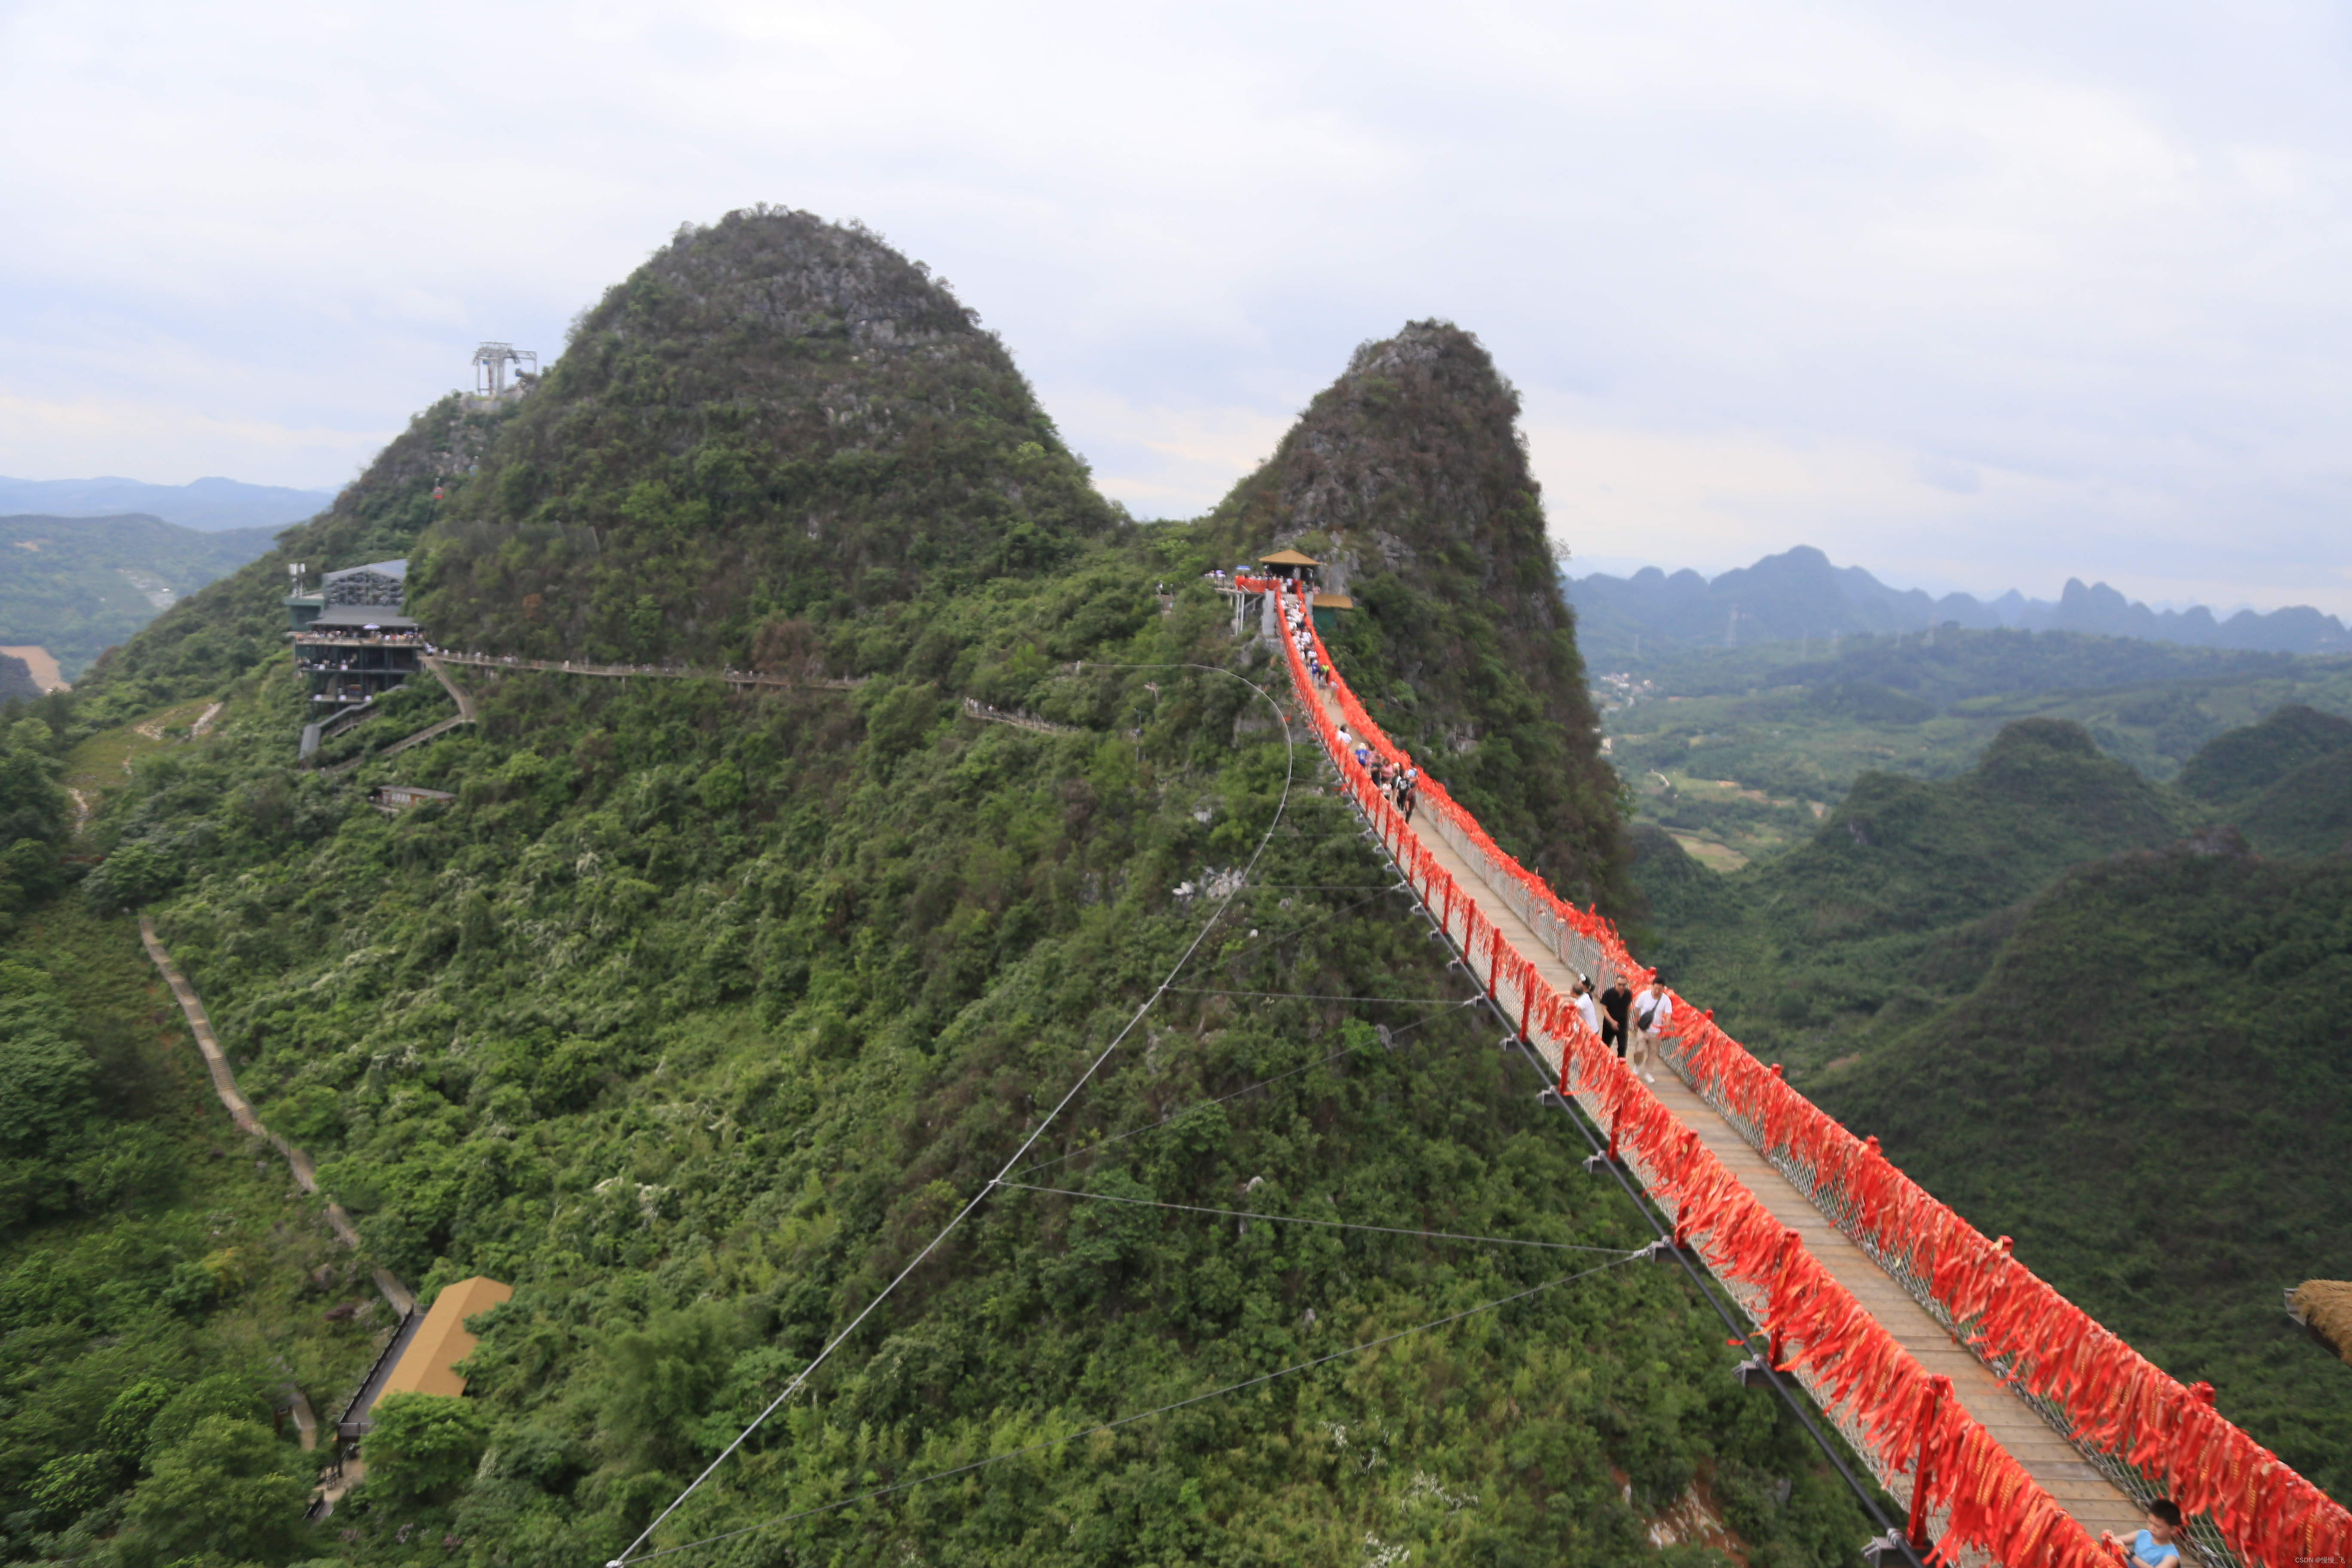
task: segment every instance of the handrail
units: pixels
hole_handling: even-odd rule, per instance
[[[2006,1382],[2012,1383],[2115,1479],[2144,1500],[2166,1491],[2200,1524],[2201,1543],[2273,1568],[2347,1556],[2352,1515],[2212,1409],[2208,1387],[2184,1388],[2061,1296],[1886,1161],[1873,1140],[1858,1140],[1678,996],[1673,1057],[1703,1096]],[[1341,752],[1291,637],[1284,637],[1290,674],[1344,780],[1443,921],[1468,954],[1483,938],[1491,981],[1509,980],[1529,1026],[1559,1051],[1564,1086],[1596,1095],[1623,1141],[1717,1268],[1758,1291],[1777,1339],[1805,1344],[1794,1363],[1825,1380],[1825,1406],[1857,1400],[1864,1450],[1894,1472],[1910,1472],[1933,1447],[1929,1489],[1948,1515],[1947,1534],[2014,1563],[2079,1560],[2088,1538],[1955,1403],[1929,1401],[1925,1373],[1760,1206],[1580,1022],[1571,1006],[1487,923],[1482,934],[1475,900],[1428,858],[1360,766]],[[1564,960],[1583,972],[1650,979],[1608,920],[1569,904],[1499,847],[1436,781],[1423,779],[1433,826]],[[1307,614],[1297,626],[1327,670],[1342,715],[1365,745],[1394,765],[1407,763],[1340,679]],[[1285,594],[1278,580],[1238,578],[1244,591]]]

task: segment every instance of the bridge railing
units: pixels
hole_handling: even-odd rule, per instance
[[[2352,1553],[2352,1514],[2213,1411],[2210,1387],[2185,1388],[2040,1279],[1886,1161],[1874,1140],[1858,1140],[1678,996],[1669,1057],[1693,1087],[1964,1343],[2125,1489],[2143,1500],[2168,1494],[2193,1517],[2198,1542],[2211,1553],[2282,1568]],[[1654,1129],[1673,1149],[1641,1151],[1654,1190],[1684,1187],[1695,1141],[1577,1021],[1572,1007],[1486,928],[1490,990],[1507,977],[1531,1037],[1545,1037],[1558,1053],[1563,1083],[1600,1084],[1613,1136],[1664,1118],[1680,1134]],[[1433,781],[1423,782],[1429,823],[1485,882],[1578,972],[1645,981],[1653,972],[1637,963],[1609,921],[1568,904],[1507,854]],[[1334,697],[1352,734],[1392,765],[1406,762],[1339,678],[1307,615],[1293,631],[1286,616],[1285,647],[1294,683],[1351,793],[1408,859],[1417,847],[1362,769],[1341,752],[1293,637],[1302,636],[1332,679]],[[1794,1308],[1774,1289],[1767,1310],[1776,1344],[1790,1336],[1807,1342],[1799,1362],[1883,1355],[1847,1317],[1838,1344],[1814,1339],[1832,1321]],[[1480,936],[1475,900],[1439,868],[1426,866],[1416,881],[1468,954]],[[1883,1399],[1862,1418],[1864,1453],[1903,1473],[1911,1428]],[[1993,1551],[1986,1531],[2013,1539],[2017,1510],[2005,1526],[1978,1507],[1944,1500],[1960,1539]],[[2049,1500],[1996,1444],[1997,1470]],[[2053,1537],[2023,1556],[1994,1551],[2005,1563],[2047,1562]],[[1753,1288],[1757,1256],[1725,1258]],[[1731,1246],[1750,1219],[1741,1216],[1726,1234]],[[1867,1384],[1830,1390],[1839,1400]],[[1267,584],[1288,607],[1297,596]]]

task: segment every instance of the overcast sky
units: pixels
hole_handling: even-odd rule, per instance
[[[1805,542],[1899,584],[2052,595],[2073,574],[2153,599],[2352,609],[2352,21],[2323,5],[1699,4],[1001,5],[892,4],[159,4],[0,0],[0,76],[15,152],[0,164],[0,474],[337,485],[434,396],[465,381],[474,342],[501,337],[552,356],[568,321],[676,228],[761,199],[864,222],[940,271],[1006,341],[1105,488],[1142,515],[1194,514],[1260,458],[1358,342],[1435,315],[1477,331],[1520,388],[1554,533],[1587,569],[1646,562],[1717,571]]]

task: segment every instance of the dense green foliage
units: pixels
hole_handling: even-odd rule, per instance
[[[565,353],[463,489],[425,550],[421,576],[442,642],[538,656],[775,666],[796,650],[759,632],[771,623],[884,604],[1051,566],[1116,521],[1003,348],[925,268],[899,257],[869,233],[795,212],[758,208],[687,229],[580,319]]]
[[[293,1497],[296,1520],[309,1483],[286,1478],[301,1458],[271,1433],[271,1392],[290,1380],[330,1400],[365,1367],[382,1310],[370,1306],[331,1321],[325,1310],[366,1289],[358,1263],[331,1242],[313,1206],[290,1202],[283,1163],[243,1145],[211,1097],[210,1085],[128,921],[98,920],[70,893],[51,900],[26,921],[0,957],[0,1088],[8,1148],[0,1157],[0,1549],[12,1557],[74,1557],[133,1516],[162,1523],[154,1540],[125,1561],[169,1562],[199,1549],[247,1558],[256,1542],[292,1547],[281,1500]],[[203,1512],[211,1496],[258,1499],[267,1509]],[[193,1507],[206,1521],[201,1542],[180,1531]]]
[[[132,1214],[59,1213],[6,1242],[0,1395],[16,1402],[4,1461],[50,1500],[4,1525],[23,1557],[566,1564],[606,1560],[991,1178],[1143,1004],[1150,1010],[1034,1151],[1038,1191],[995,1190],[676,1523],[671,1539],[818,1505],[1038,1442],[1013,1463],[787,1523],[711,1552],[710,1560],[1005,1563],[1621,1562],[1654,1555],[1650,1519],[1686,1494],[1716,1510],[1757,1564],[1843,1561],[1864,1526],[1796,1428],[1724,1374],[1738,1354],[1678,1273],[1622,1258],[1647,1231],[1533,1100],[1261,686],[1279,677],[1197,574],[1228,548],[1221,525],[1129,528],[1088,489],[991,339],[871,237],[761,212],[686,236],[584,320],[573,353],[503,427],[444,405],[283,550],[329,566],[410,552],[420,612],[446,642],[864,673],[857,689],[736,692],[715,681],[467,672],[481,721],[387,762],[370,759],[441,699],[410,693],[352,734],[345,775],[289,767],[303,700],[276,646],[278,563],[265,563],[163,618],[74,694],[39,705],[56,746],[91,747],[168,703],[226,700],[208,737],[131,748],[83,842],[105,861],[31,912],[19,944],[67,999],[141,972],[122,907],[149,913],[196,985],[261,1117],[312,1153],[365,1246],[425,1297],[476,1272],[516,1287],[477,1327],[464,1401],[388,1403],[373,1472],[319,1533],[278,1534],[290,1448],[253,1420],[271,1356],[331,1415],[367,1358],[369,1331],[302,1301],[358,1268],[308,1220],[212,1184],[244,1172],[282,1192],[283,1167],[179,1149],[181,1187]],[[1595,742],[1526,694],[1580,687],[1563,619],[1551,641],[1480,641],[1483,667],[1420,694],[1418,722],[1583,756]],[[1540,1240],[1591,1253],[1372,1235],[1099,1201],[1090,1194]],[[1077,1442],[1052,1440],[1533,1289],[1514,1304]],[[1612,827],[1548,802],[1543,820],[1613,887]],[[136,1455],[85,1418],[121,1401],[162,1411]],[[227,1137],[190,1070],[159,1112]],[[387,817],[365,793],[394,779],[457,797]],[[94,1122],[65,1058],[30,1098]],[[1053,734],[975,721],[959,699],[1041,714]],[[1452,546],[1419,514],[1396,537],[1433,557]]]
[[[2097,752],[2085,731],[2033,720],[2002,731],[1973,771],[1936,784],[1866,773],[1810,843],[1729,879],[1704,870],[1661,831],[1644,831],[1638,870],[1675,982],[1759,1054],[1786,1062],[1805,1089],[1988,1233],[2014,1235],[2028,1263],[2177,1376],[2215,1383],[2225,1412],[2338,1496],[2352,1489],[2352,1384],[2315,1355],[2277,1309],[2281,1289],[2343,1272],[2349,1192],[2330,1151],[2345,1144],[2352,1112],[2337,1017],[2352,990],[2352,875],[2339,851],[2347,832],[2341,719],[2291,707],[2210,741],[2182,770],[2183,791],[2152,784]],[[2266,825],[2263,848],[2329,858],[2259,860],[2219,815]]]
[[[2290,856],[2315,856],[2352,850],[2352,721],[2301,705],[2287,705],[2256,725],[2236,731],[2198,756],[2182,773],[2180,786],[2241,823],[2253,847],[2265,853]]]
[[[2254,847],[2266,854],[2305,857],[2352,852],[2352,748],[2345,748],[2298,765],[2248,805],[2242,815],[2245,832]]]
[[[1820,1099],[1850,1124],[1879,1134],[1890,1155],[1987,1232],[2015,1235],[2020,1258],[2177,1377],[2214,1383],[2221,1408],[2338,1498],[2352,1495],[2352,1372],[2316,1351],[2280,1310],[2281,1292],[2311,1277],[2339,1278],[2352,1251],[2352,1171],[2339,1156],[2352,1142],[2352,1063],[2342,1051],[2345,999],[2352,994],[2352,861],[2279,862],[2184,849],[2107,859],[2070,874],[2024,910],[1972,994],[1818,1086]]]
[[[1979,924],[2032,894],[2069,866],[2104,855],[2173,842],[2202,817],[2194,805],[2101,753],[2080,726],[2034,719],[2004,729],[1972,771],[1931,784],[1885,773],[1865,773],[1809,843],[1728,879],[1699,870],[1662,834],[1646,837],[1640,877],[1652,900],[1655,957],[1681,989],[1739,1020],[1739,1037],[1762,1055],[1812,1068],[1848,1047],[1853,1031],[1877,1029],[1977,984],[1987,952]]]
[[[17,703],[10,710],[23,714],[12,722],[0,717],[0,939],[7,936],[16,917],[37,899],[54,890],[63,879],[61,855],[71,816],[71,804],[58,779],[63,770],[58,734],[36,713],[40,704]]]
[[[1275,545],[1297,548],[1324,563],[1323,585],[1354,598],[1357,609],[1327,615],[1326,640],[1377,721],[1476,813],[1497,841],[1581,905],[1599,900],[1617,913],[1630,909],[1619,786],[1597,746],[1596,718],[1570,617],[1559,594],[1538,486],[1516,428],[1520,399],[1475,336],[1444,321],[1423,321],[1356,350],[1347,373],[1315,398],[1265,466],[1244,480],[1205,522],[1220,563],[1248,562]]]
[[[206,749],[148,761],[104,824],[118,847],[173,835],[188,877],[160,913],[267,1119],[311,1147],[375,1254],[425,1288],[479,1271],[516,1283],[470,1363],[490,1447],[453,1493],[454,1464],[404,1468],[365,1489],[346,1555],[398,1561],[400,1525],[454,1534],[482,1562],[566,1562],[609,1553],[981,1183],[1151,987],[1210,910],[1171,890],[1246,859],[1281,797],[1292,757],[1264,703],[1238,680],[1180,668],[1230,658],[1221,600],[1193,585],[1161,616],[1136,564],[1099,555],[1056,577],[919,605],[924,670],[1025,701],[1083,733],[1050,738],[961,719],[910,670],[848,693],[740,699],[710,685],[509,676],[483,683],[481,727],[403,758],[401,776],[460,796],[387,822],[344,785],[308,777],[266,810],[296,697],[287,672],[257,676]],[[1623,1267],[1437,1334],[943,1489],[806,1521],[778,1535],[820,1554],[888,1555],[899,1540],[954,1561],[1355,1561],[1365,1536],[1470,1561],[1610,1560],[1640,1549],[1641,1516],[1697,1479],[1755,1549],[1790,1563],[1843,1557],[1861,1525],[1789,1431],[1722,1375],[1732,1353],[1673,1276]],[[1415,1002],[1370,1010],[1400,1033],[1386,1051],[1358,1008],[1250,993],[1457,998],[1338,806],[1298,777],[1255,891],[1220,921],[1186,983],[1240,994],[1171,994],[1048,1142],[1048,1185],[1620,1247],[1641,1237],[1462,1013]],[[981,1212],[744,1458],[696,1522],[738,1522],[1180,1398],[1607,1261],[1328,1235],[1005,1192]],[[1159,1129],[1168,1111],[1302,1067],[1286,1080]],[[1066,654],[1153,668],[1054,676]]]
[[[106,647],[123,642],[159,614],[156,597],[184,596],[261,555],[274,530],[255,528],[204,532],[142,515],[97,517],[0,516],[0,644],[45,646],[70,680]]]
[[[2202,751],[2182,769],[2178,783],[2185,792],[2222,810],[2240,810],[2303,765],[2352,745],[2352,721],[2301,704],[2286,704],[2259,722],[2232,732],[2225,742]]]

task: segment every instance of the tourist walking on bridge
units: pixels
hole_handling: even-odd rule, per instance
[[[1646,1082],[1654,1083],[1655,1042],[1672,1018],[1673,1004],[1662,980],[1654,976],[1647,991],[1640,999],[1635,1020],[1639,1028],[1639,1061],[1633,1063]]]
[[[1601,1017],[1594,998],[1591,983],[1589,977],[1580,976],[1570,993],[1574,1008],[1587,1028],[1596,1037],[1604,1039]]]
[[[1622,1060],[1627,1055],[1627,1027],[1633,994],[1618,977],[1611,975],[1609,986],[1600,994],[1599,1005],[1605,1017],[1601,1032],[1603,1044],[1613,1047],[1617,1057]]]

